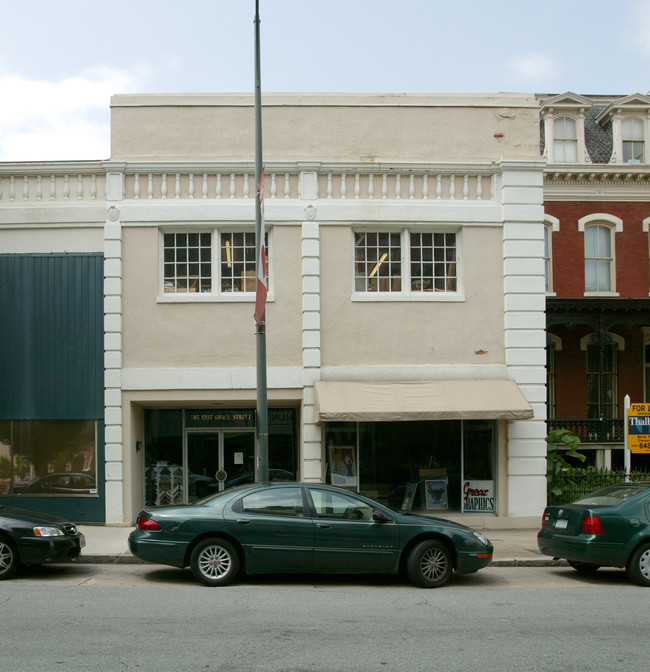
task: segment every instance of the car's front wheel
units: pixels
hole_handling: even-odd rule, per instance
[[[650,543],[645,543],[634,551],[628,563],[626,569],[628,576],[632,581],[642,586],[650,587]]]
[[[0,580],[10,579],[15,575],[19,562],[17,551],[14,544],[10,541],[6,539],[0,538]]]
[[[190,568],[195,578],[206,586],[223,586],[233,582],[239,571],[239,557],[236,549],[231,543],[225,540],[216,538],[202,540],[193,550],[190,557]]]
[[[593,575],[600,567],[600,565],[578,562],[571,561],[567,561],[570,566],[581,574],[586,576],[589,575]]]
[[[436,540],[425,540],[414,547],[407,559],[406,569],[408,577],[413,584],[425,588],[433,588],[441,586],[447,582],[453,571],[452,557],[449,548],[443,542]]]

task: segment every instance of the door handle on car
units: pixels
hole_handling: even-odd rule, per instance
[[[252,521],[244,519],[237,519],[237,521],[236,521],[238,524],[247,525],[251,523]]]
[[[329,524],[321,523],[317,523],[317,527],[323,529],[328,529],[332,526]]]

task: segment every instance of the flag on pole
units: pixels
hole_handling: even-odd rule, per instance
[[[257,266],[256,301],[254,318],[259,328],[263,324],[267,294],[267,277],[266,264],[265,241],[265,231],[263,205],[263,196],[264,172],[262,169],[259,185],[259,190],[258,195],[260,203],[261,220],[260,237],[258,242],[259,254]]]

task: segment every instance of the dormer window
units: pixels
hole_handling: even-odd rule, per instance
[[[629,117],[622,120],[621,129],[622,127],[622,137],[623,159],[624,163],[639,163],[644,162],[644,124],[642,119],[637,117]]]
[[[542,115],[544,126],[544,145],[543,154],[549,163],[576,164],[591,163],[591,158],[586,150],[585,135],[585,116],[592,106],[592,100],[569,92],[546,99],[542,104]]]
[[[650,96],[646,95],[635,94],[624,98],[614,100],[597,116],[596,121],[602,128],[606,128],[611,124],[613,150],[609,163],[646,163],[650,162],[645,149],[645,139],[650,131]]]
[[[555,162],[564,163],[576,163],[578,154],[577,149],[578,142],[577,141],[576,122],[574,118],[567,116],[556,117],[553,126],[554,131],[553,138],[553,158]]]

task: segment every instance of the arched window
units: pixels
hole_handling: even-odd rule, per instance
[[[629,117],[622,120],[623,161],[627,163],[637,163],[644,162],[644,144],[644,125],[642,119],[635,117]]]
[[[555,162],[566,163],[576,163],[578,154],[577,149],[577,139],[576,122],[573,117],[561,116],[554,119],[553,148],[553,158]]]
[[[559,230],[559,219],[545,213],[544,218],[544,249],[545,291],[549,293],[553,292],[553,261],[552,238],[552,233]]]
[[[614,292],[613,281],[613,269],[614,265],[612,228],[603,224],[593,224],[585,228],[585,292]]]

